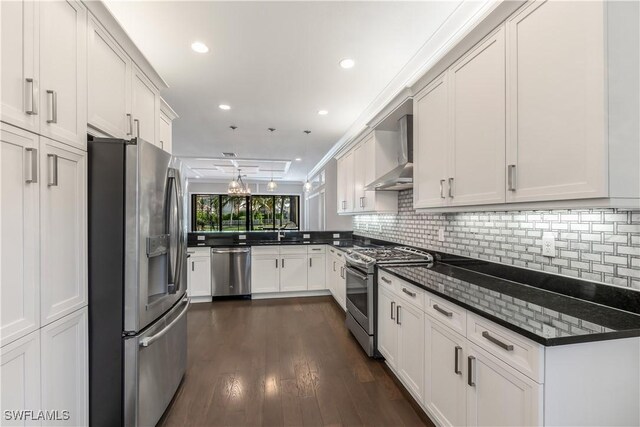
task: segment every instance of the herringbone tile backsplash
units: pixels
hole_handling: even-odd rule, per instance
[[[413,208],[413,197],[411,189],[399,193],[399,214],[360,215],[353,217],[354,234],[387,240],[393,242],[538,270],[640,290],[640,211],[626,211],[610,209],[529,211],[489,212],[437,214],[418,213]],[[556,257],[547,257],[542,255],[541,235],[546,231],[554,232],[556,240]],[[442,242],[438,240],[438,229],[445,227],[445,238]]]

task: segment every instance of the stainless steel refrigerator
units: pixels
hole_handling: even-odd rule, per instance
[[[184,184],[171,156],[153,144],[137,139],[131,141],[90,137],[88,145],[89,203],[89,315],[90,425],[152,426],[157,423],[177,390],[186,370],[187,333],[186,314],[189,304],[186,294],[186,231],[183,220]]]

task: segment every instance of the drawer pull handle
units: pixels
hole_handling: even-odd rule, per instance
[[[38,150],[34,148],[25,148],[26,153],[28,153],[30,157],[30,162],[27,162],[25,166],[26,169],[29,173],[29,178],[26,178],[25,181],[27,183],[38,183],[38,158],[37,154]]]
[[[512,165],[508,165],[508,191],[516,191],[516,165],[514,164],[510,164]]]
[[[395,306],[395,302],[392,301],[390,305],[391,306],[391,310],[390,315],[391,320],[395,320],[394,313]]]
[[[462,350],[462,346],[455,346],[454,351],[454,361],[455,359],[454,366],[454,373],[457,374],[462,374],[462,370],[459,365],[460,361],[460,354]]]
[[[412,292],[406,289],[407,288],[402,288],[402,291],[406,294],[412,297],[416,297],[416,293],[414,292]]]
[[[313,248],[310,250],[315,251],[319,251],[322,249],[320,248]]]
[[[38,115],[37,108],[37,101],[36,96],[35,83],[33,78],[26,78],[26,82],[30,87],[30,92],[29,90],[30,96],[25,97],[30,101],[30,105],[25,111],[26,114],[33,115]]]
[[[453,316],[453,312],[447,311],[441,308],[438,304],[434,304],[433,307],[435,310],[446,316],[450,318]]]
[[[507,344],[500,340],[490,335],[491,334],[487,331],[483,331],[485,332],[482,332],[482,336],[489,341],[497,345],[507,351],[512,351],[514,350],[514,346],[510,344]]]
[[[469,356],[468,359],[468,385],[472,387],[476,386],[476,372],[475,368],[476,358],[473,356]]]
[[[396,322],[398,325],[402,325],[401,321],[400,320],[400,311],[401,307],[399,304],[396,308]]]
[[[446,180],[442,179],[440,181],[440,197],[443,199],[447,198],[446,197],[444,194],[444,185],[445,181]]]
[[[57,92],[53,90],[47,90],[46,93],[47,93],[48,109],[48,116],[46,122],[50,124],[57,124]]]
[[[391,280],[389,280],[389,279],[385,277],[381,277],[381,280],[386,283],[391,284]]]

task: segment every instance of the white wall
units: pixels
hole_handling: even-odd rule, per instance
[[[322,215],[317,208],[318,207],[317,198],[315,202],[310,200],[308,202],[312,209],[309,210],[308,217],[309,229],[313,231],[322,231],[322,221],[324,223],[324,230],[331,231],[352,231],[352,216],[337,215],[337,159],[331,159],[318,174],[310,181],[314,182],[314,187],[307,197],[319,197],[320,192],[324,192],[324,222],[317,218]],[[316,182],[324,170],[325,183]]]

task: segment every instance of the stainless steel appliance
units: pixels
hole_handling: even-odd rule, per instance
[[[396,166],[388,172],[371,183],[366,183],[364,189],[368,191],[397,191],[407,189],[413,187],[413,115],[407,115],[402,117],[398,120],[399,136],[398,152],[396,154],[398,161]]]
[[[345,322],[348,328],[369,356],[374,356],[376,345],[376,311],[377,299],[375,266],[379,265],[423,263],[433,262],[433,256],[427,252],[407,247],[379,247],[377,248],[358,248],[350,251],[345,255],[346,265],[346,297],[347,313]]]
[[[186,313],[190,304],[185,295],[186,285],[186,231],[183,221],[183,184],[179,169],[170,155],[152,144],[139,139],[130,141],[90,137],[88,145],[89,207],[89,340],[90,425],[155,426],[171,400],[186,370]]]
[[[250,247],[228,247],[226,248],[212,248],[211,253],[211,259],[212,297],[242,295],[251,295],[251,251]]]

